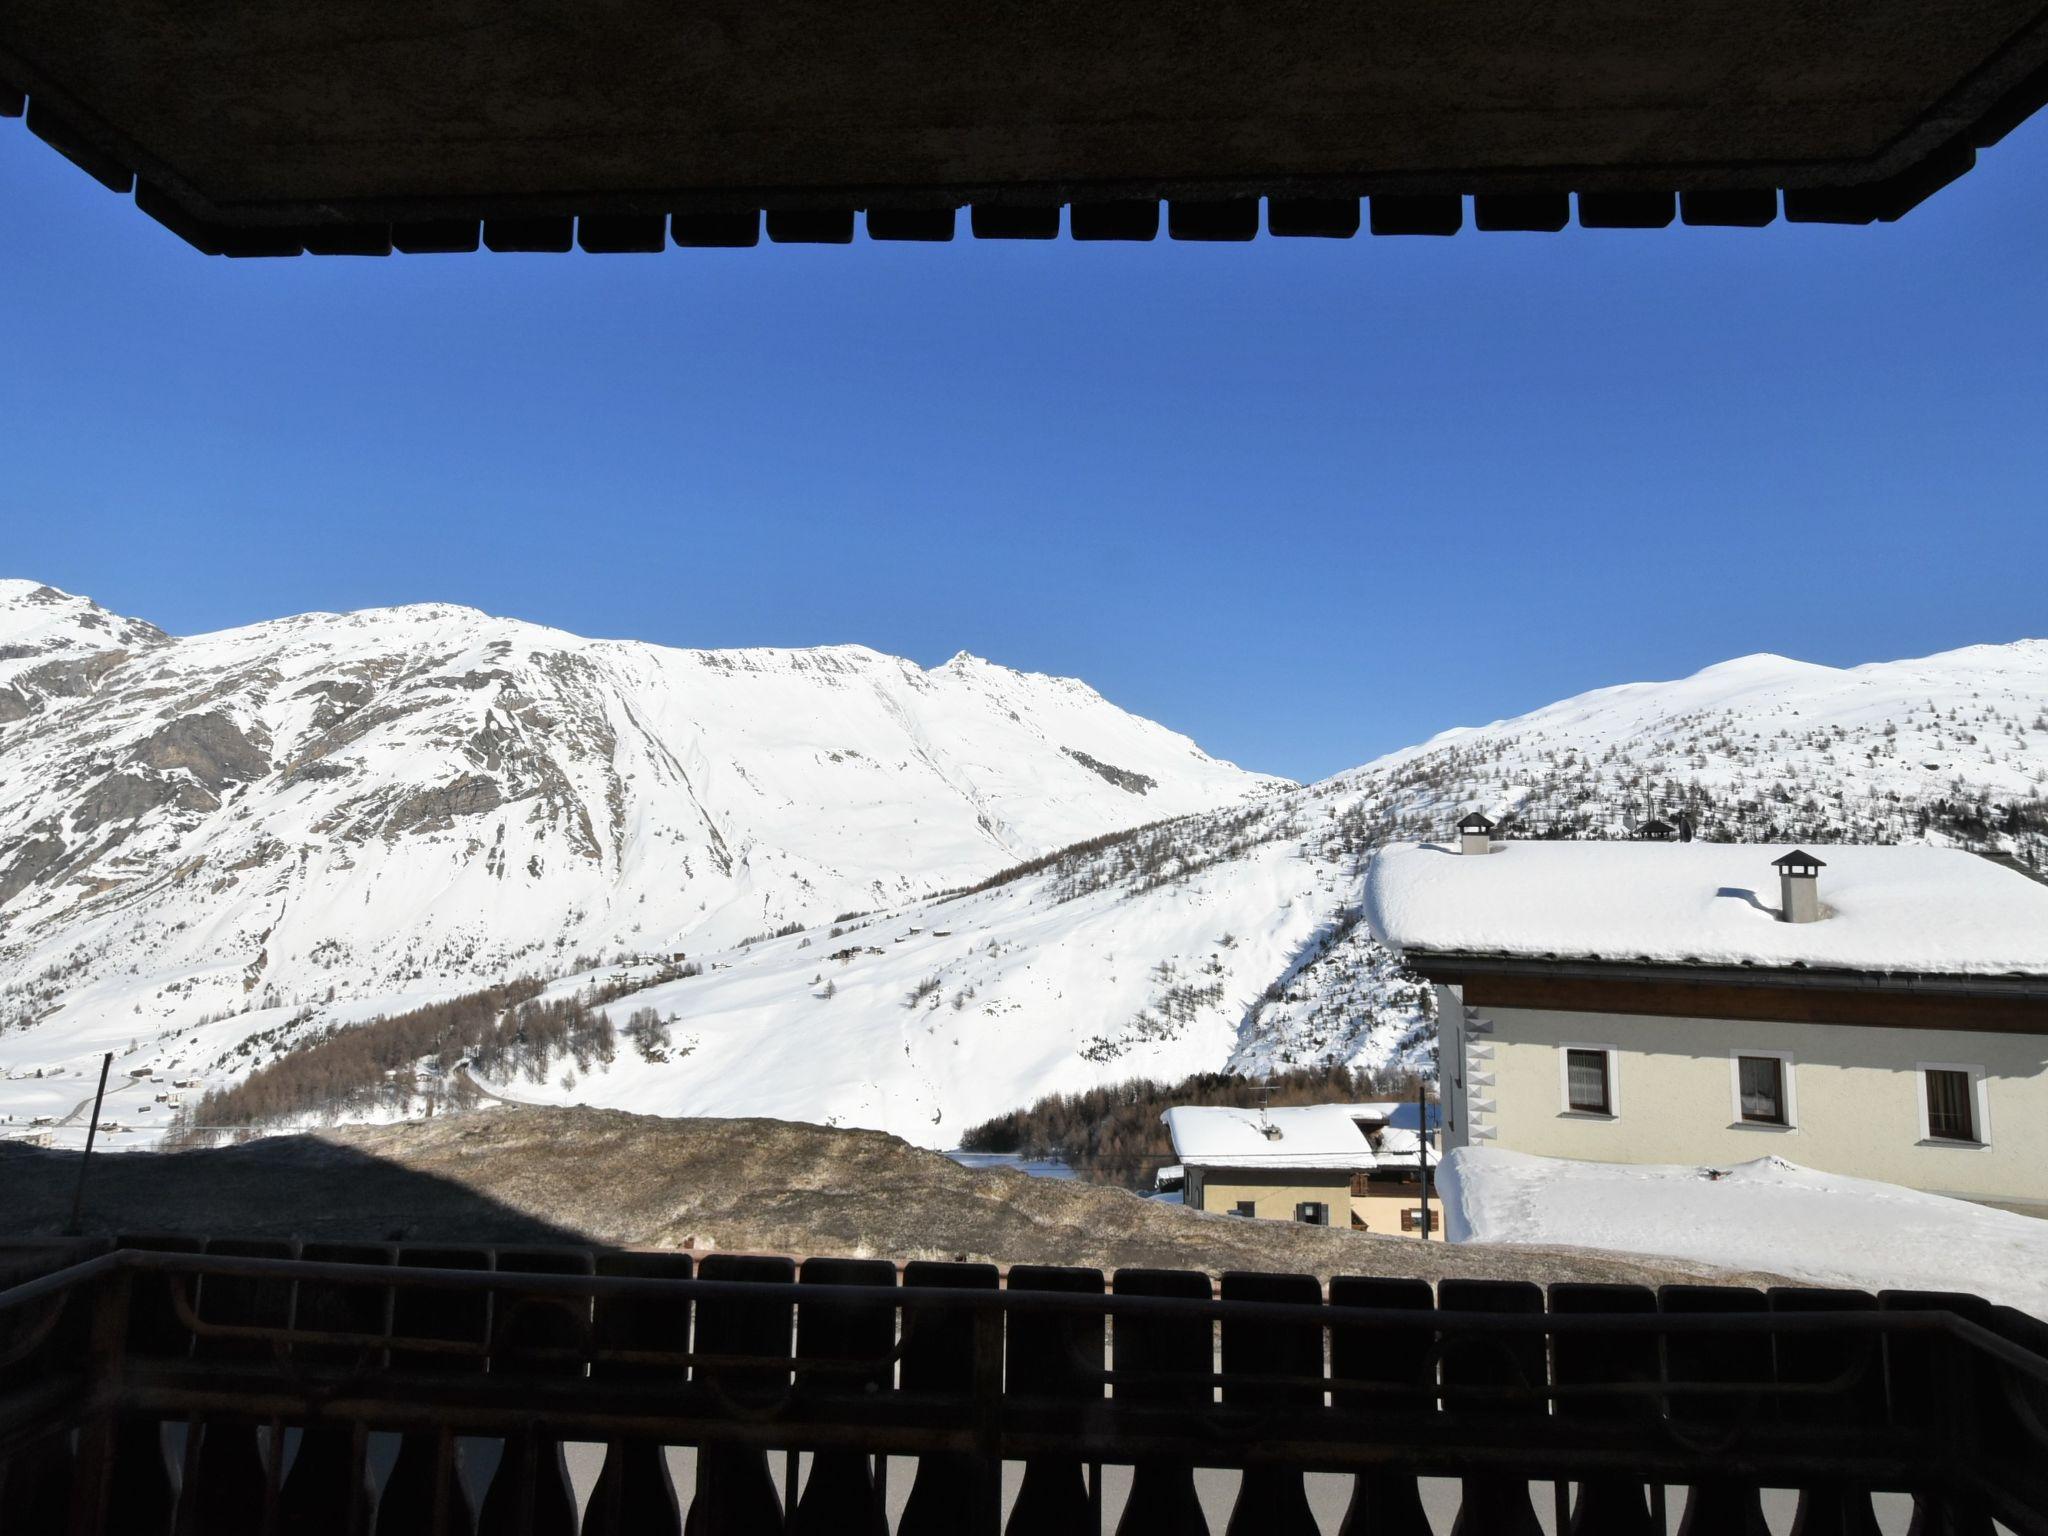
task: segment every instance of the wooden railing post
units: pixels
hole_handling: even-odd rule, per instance
[[[80,1428],[73,1477],[68,1536],[103,1536],[114,1499],[115,1480],[119,1475],[123,1427],[130,1423],[114,1404],[94,1412]],[[135,1275],[127,1269],[118,1269],[103,1277],[91,1294],[92,1317],[88,1347],[88,1368],[95,1391],[103,1395],[117,1391],[132,1330]],[[170,1488],[162,1452],[160,1424],[153,1420],[147,1422],[158,1436],[156,1464],[161,1494],[154,1530],[167,1529],[171,1515]]]
[[[288,1536],[367,1536],[374,1495],[367,1464],[367,1437],[359,1425],[322,1422],[306,1425],[280,1491],[279,1529]],[[389,1283],[352,1284],[304,1279],[295,1287],[293,1329],[384,1337],[390,1326],[391,1293]],[[385,1366],[382,1345],[346,1346],[295,1343],[290,1356],[295,1363],[348,1370],[367,1382]],[[309,1242],[300,1251],[304,1261],[359,1265],[372,1278],[394,1262],[394,1250],[386,1245]]]
[[[92,1360],[92,1338],[100,1292],[86,1284],[49,1297],[34,1305],[0,1311],[0,1402],[13,1390],[33,1390],[66,1377],[78,1383],[81,1397],[88,1397],[95,1381],[85,1368]],[[11,1536],[64,1536],[70,1522],[75,1472],[71,1419],[45,1417],[35,1438],[16,1442],[12,1453],[0,1453],[0,1530]],[[16,1258],[0,1250],[0,1290],[49,1276],[88,1256],[83,1243],[72,1249]]]
[[[163,1422],[154,1416],[122,1415],[118,1423],[104,1511],[104,1530],[112,1536],[166,1536],[173,1523],[177,1498],[166,1461]],[[181,1291],[188,1305],[197,1299],[191,1277],[136,1272],[130,1279],[126,1352],[133,1359],[181,1359],[191,1354],[193,1336],[174,1306],[174,1295]],[[196,1254],[203,1248],[201,1240],[174,1235],[117,1236],[116,1247],[158,1252]]]
[[[1003,1360],[1003,1318],[992,1306],[983,1314],[918,1307],[919,1291],[942,1289],[995,1293],[1001,1284],[994,1265],[915,1260],[904,1268],[902,1282],[904,1334],[899,1382],[904,1394],[932,1399],[941,1411],[951,1408],[961,1422],[974,1425],[983,1444],[975,1455],[942,1450],[920,1456],[896,1536],[1000,1536],[1001,1486],[995,1439],[1000,1419]]]
[[[650,1439],[612,1440],[585,1516],[585,1536],[681,1536],[682,1516],[664,1445]],[[666,1382],[679,1389],[686,1381],[686,1368],[604,1360],[603,1351],[613,1349],[681,1354],[689,1352],[692,1307],[687,1297],[600,1296],[595,1307],[593,1380],[637,1383]],[[686,1280],[693,1275],[693,1260],[688,1253],[599,1253],[595,1264],[599,1275]]]
[[[1114,1369],[1117,1373],[1168,1378],[1160,1381],[1118,1381],[1113,1389],[1115,1404],[1177,1406],[1202,1411],[1213,1403],[1214,1325],[1207,1317],[1161,1318],[1132,1314],[1117,1319],[1113,1332]],[[1140,1460],[1134,1465],[1128,1498],[1115,1536],[1209,1536],[1196,1487],[1192,1460]],[[1115,1273],[1113,1287],[1117,1296],[1162,1296],[1207,1301],[1212,1295],[1212,1282],[1203,1272],[1126,1268]],[[1185,1383],[1171,1380],[1185,1374]]]
[[[1323,1396],[1317,1388],[1259,1380],[1263,1376],[1323,1377],[1324,1373],[1324,1328],[1318,1323],[1280,1323],[1225,1316],[1220,1327],[1220,1356],[1225,1380],[1221,1400],[1231,1407],[1283,1409],[1314,1408]],[[1302,1471],[1275,1461],[1255,1460],[1243,1473],[1239,1493],[1226,1528],[1226,1536],[1318,1536],[1319,1529],[1308,1503]],[[1220,1279],[1221,1299],[1320,1306],[1324,1300],[1321,1283],[1312,1275],[1229,1272]]]
[[[695,1353],[760,1358],[762,1366],[699,1367],[696,1375],[707,1387],[749,1408],[766,1409],[790,1391],[793,1309],[786,1299],[772,1296],[759,1301],[706,1297],[696,1307]],[[757,1446],[706,1444],[698,1449],[696,1486],[685,1524],[686,1536],[778,1536],[783,1526],[783,1508],[765,1450]],[[715,1254],[704,1258],[698,1272],[703,1279],[788,1284],[794,1282],[794,1263],[788,1259]]]
[[[1718,1434],[1732,1449],[1760,1428],[1759,1416],[1769,1412],[1773,1371],[1771,1340],[1767,1334],[1672,1332],[1664,1340],[1670,1418],[1701,1440]],[[1691,1485],[1680,1521],[1679,1536],[1770,1536],[1756,1483],[1732,1468],[1726,1473]],[[1672,1315],[1759,1313],[1769,1305],[1762,1292],[1751,1288],[1675,1285],[1659,1289],[1659,1310]],[[1682,1391],[1687,1384],[1736,1385],[1754,1382],[1755,1393],[1708,1398]]]
[[[1425,1321],[1413,1327],[1341,1324],[1332,1316],[1330,1359],[1332,1380],[1402,1387],[1400,1393],[1345,1393],[1340,1386],[1332,1390],[1334,1408],[1410,1429],[1433,1420],[1438,1414],[1436,1342],[1434,1327]],[[1360,1471],[1338,1536],[1432,1536],[1415,1475],[1406,1469],[1386,1468]],[[1347,1307],[1430,1312],[1436,1304],[1429,1283],[1421,1279],[1337,1277],[1330,1282],[1328,1298],[1333,1309]]]
[[[1543,1417],[1546,1407],[1540,1395],[1549,1382],[1544,1341],[1540,1334],[1461,1334],[1446,1320],[1441,1346],[1443,1400],[1451,1434],[1458,1422]],[[1452,1536],[1541,1536],[1526,1477],[1491,1474],[1466,1477]],[[1539,1315],[1545,1310],[1542,1289],[1528,1282],[1446,1279],[1438,1285],[1439,1306],[1445,1313],[1463,1311]],[[1513,1388],[1533,1394],[1529,1401],[1497,1405],[1459,1398],[1459,1388]]]
[[[193,1419],[187,1433],[198,1438],[197,1455],[186,1458],[192,1480],[181,1492],[177,1530],[184,1536],[206,1536],[227,1531],[261,1533],[274,1528],[273,1486],[258,1425],[247,1420]],[[292,1317],[292,1282],[211,1274],[200,1279],[196,1312],[202,1323],[285,1328]],[[208,1256],[292,1259],[298,1245],[287,1239],[215,1239],[205,1245]],[[194,1345],[197,1359],[261,1361],[274,1353],[267,1346],[201,1336]]]
[[[1005,1399],[1011,1408],[1072,1404],[1077,1419],[1090,1401],[1101,1402],[1104,1334],[1102,1314],[1021,1312],[1008,1317]],[[1080,1455],[1028,1457],[1019,1491],[1006,1528],[1008,1536],[1067,1536],[1086,1528],[1093,1509]],[[1014,1266],[1008,1276],[1010,1292],[1048,1292],[1100,1296],[1105,1288],[1100,1270],[1049,1266]]]
[[[1648,1333],[1594,1333],[1571,1331],[1554,1334],[1552,1348],[1554,1381],[1559,1388],[1624,1385],[1654,1385],[1660,1380],[1660,1353],[1656,1336]],[[1584,1478],[1570,1512],[1565,1536],[1661,1536],[1664,1530],[1654,1522],[1643,1478],[1607,1475]],[[1657,1308],[1656,1294],[1645,1286],[1562,1283],[1550,1286],[1547,1300],[1552,1315],[1655,1315]],[[1660,1416],[1660,1403],[1653,1397],[1602,1399],[1561,1396],[1555,1414],[1562,1421],[1654,1425]]]
[[[1872,1430],[1884,1423],[1885,1385],[1880,1343],[1875,1335],[1845,1335],[1790,1332],[1776,1336],[1776,1375],[1781,1387],[1813,1386],[1852,1376],[1840,1392],[1820,1398],[1788,1393],[1780,1396],[1779,1416],[1787,1425]],[[1792,1536],[1881,1536],[1869,1490],[1852,1487],[1838,1477],[1809,1479],[1801,1486]],[[1790,1316],[1816,1312],[1872,1311],[1878,1306],[1875,1298],[1864,1292],[1782,1286],[1767,1293],[1773,1312]]]
[[[576,1536],[578,1511],[559,1436],[546,1424],[530,1422],[504,1439],[500,1463],[478,1510],[478,1536]],[[591,1300],[587,1295],[528,1295],[501,1290],[494,1296],[490,1374],[505,1378],[509,1392],[522,1380],[580,1379],[585,1373],[591,1340]],[[551,1248],[500,1248],[495,1256],[497,1273],[592,1275],[593,1259],[588,1249]]]
[[[406,1245],[399,1250],[392,1311],[392,1338],[457,1342],[475,1347],[475,1354],[409,1350],[395,1343],[388,1356],[393,1370],[460,1376],[482,1374],[491,1325],[491,1295],[481,1288],[472,1293],[404,1286],[402,1271],[408,1267],[490,1271],[494,1255],[487,1249]],[[375,1536],[474,1536],[476,1514],[463,1478],[458,1438],[449,1430],[406,1431],[378,1504]]]
[[[1980,1356],[1980,1368],[1970,1374],[1978,1385],[1971,1401],[1958,1417],[1958,1434],[1969,1436],[1980,1465],[1998,1469],[2008,1492],[2008,1501],[2040,1519],[2041,1530],[2048,1531],[2048,1384],[2010,1364]],[[1986,1321],[1990,1330],[2044,1363],[2048,1363],[2048,1320],[2001,1304],[1992,1308]],[[2017,1511],[2008,1507],[1994,1511],[2002,1520],[2016,1523]]]
[[[1989,1387],[1971,1351],[1947,1334],[1919,1332],[1893,1335],[1884,1344],[1888,1422],[1946,1453],[1938,1458],[1945,1471],[1974,1453],[1974,1406],[1978,1395]],[[1993,1536],[1992,1521],[1980,1510],[1967,1508],[1956,1496],[1950,1477],[1922,1475],[1914,1479],[1911,1536]],[[1880,1310],[1902,1312],[1944,1312],[1982,1324],[1989,1321],[1991,1306],[1977,1297],[1956,1293],[1888,1289],[1878,1296]]]
[[[878,1362],[876,1370],[854,1374],[819,1374],[797,1378],[798,1399],[813,1404],[876,1399],[895,1388],[892,1354],[896,1341],[897,1311],[894,1305],[833,1300],[830,1292],[837,1286],[894,1287],[897,1278],[895,1265],[887,1260],[812,1258],[801,1264],[799,1284],[816,1291],[818,1298],[799,1301],[796,1352],[803,1361]],[[888,1520],[878,1494],[871,1455],[860,1449],[830,1448],[818,1450],[789,1525],[792,1536],[889,1536]]]

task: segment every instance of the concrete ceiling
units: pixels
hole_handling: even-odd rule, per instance
[[[1778,216],[1858,222],[1899,216],[2048,97],[2048,0],[1695,0],[1685,6],[1528,0],[1216,0],[1174,6],[1121,0],[1040,0],[1033,5],[829,0],[434,0],[251,4],[244,0],[9,0],[0,13],[0,110],[28,105],[29,127],[202,248],[248,254],[399,249],[634,249],[754,241],[766,209],[771,239],[849,239],[859,209],[877,238],[946,238],[962,205],[978,235],[1045,236],[1065,227],[1077,238],[1240,238],[1269,233],[1448,232],[1471,215],[1482,228],[1548,228],[1581,224],[1758,223]]]

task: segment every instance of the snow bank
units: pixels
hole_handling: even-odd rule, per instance
[[[1818,1172],[1770,1156],[1720,1169],[1669,1165],[1619,1165],[1544,1158],[1497,1149],[1467,1147],[1447,1154],[1438,1176],[1449,1240],[1573,1245],[1681,1258],[1865,1290],[1918,1289],[1963,1291],[2048,1318],[2048,1222],[1884,1183]]]
[[[1401,844],[1376,854],[1367,880],[1367,918],[1380,939],[1403,950],[1594,958],[1605,960],[1862,969],[1941,974],[2048,973],[2048,887],[1966,851],[1945,848],[1818,845],[1820,898],[1829,915],[1817,923],[1791,924],[1778,921],[1778,875],[1771,862],[1790,845],[1510,841],[1486,856],[1466,857],[1434,844]]]

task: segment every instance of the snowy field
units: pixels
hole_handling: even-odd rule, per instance
[[[1887,1184],[1817,1172],[1770,1156],[1722,1169],[1669,1165],[1617,1165],[1544,1158],[1490,1148],[1461,1148],[1448,1154],[1438,1176],[1451,1241],[1561,1244],[1683,1258],[1859,1290],[1922,1289],[1968,1292],[2048,1319],[2048,1221]]]
[[[1141,893],[1120,885],[1069,895],[1056,872],[1026,877],[991,891],[794,933],[705,957],[706,973],[653,986],[606,1005],[616,1023],[649,1008],[667,1023],[668,1046],[653,1058],[622,1042],[614,1061],[484,1085],[514,1102],[588,1105],[667,1115],[749,1114],[889,1131],[928,1148],[953,1147],[972,1125],[1040,1097],[1139,1075],[1168,1081],[1223,1065],[1242,1044],[1241,1026],[1275,976],[1287,975],[1330,929],[1332,910],[1356,898],[1357,877],[1285,840],[1250,849],[1238,860]],[[1385,1061],[1422,1022],[1409,1010],[1360,1048]]]

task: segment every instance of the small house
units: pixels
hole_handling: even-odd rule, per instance
[[[1383,847],[1367,870],[1364,912],[1373,933],[1435,987],[1445,1149],[1484,1144],[1544,1156],[1598,1161],[1724,1166],[1773,1154],[1805,1167],[2048,1212],[2048,886],[1969,851],[1921,846],[1831,847],[1825,861],[1810,852],[1743,844],[1511,841],[1480,862],[1428,844]]]
[[[1438,1154],[1425,1146],[1417,1104],[1387,1102],[1283,1107],[1266,1110],[1223,1106],[1174,1106],[1163,1114],[1182,1176],[1182,1199],[1187,1208],[1254,1218],[1339,1226],[1391,1234],[1419,1232],[1424,1157],[1433,1168]]]

